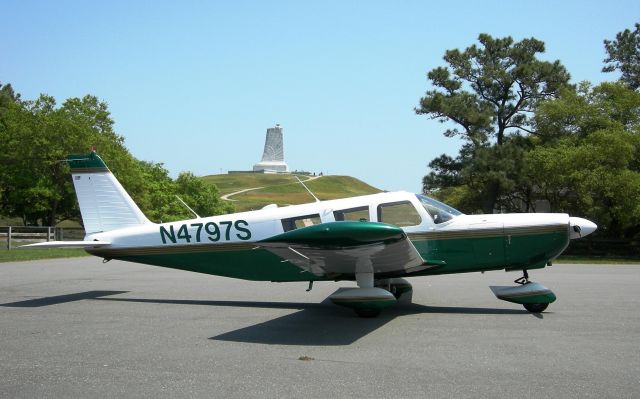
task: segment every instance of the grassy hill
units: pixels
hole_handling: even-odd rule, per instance
[[[234,174],[226,174],[212,175],[201,177],[205,182],[215,184],[218,188],[221,195],[223,195],[249,188],[273,186],[287,184],[297,182],[294,176],[289,174],[270,174],[248,173],[236,173]],[[305,180],[307,176],[300,176],[301,180]]]
[[[214,175],[202,177],[205,182],[217,185],[222,195],[258,187],[262,188],[241,193],[231,197],[237,211],[253,210],[262,208],[266,205],[274,203],[282,206],[312,202],[315,201],[293,175],[277,174],[264,174],[240,173],[238,174]],[[321,200],[343,198],[354,196],[378,193],[380,190],[352,177],[346,176],[323,176],[316,179],[312,179],[305,183],[314,194]],[[310,177],[307,176],[298,176],[304,181]]]

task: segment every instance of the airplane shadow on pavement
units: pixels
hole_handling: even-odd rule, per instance
[[[0,306],[7,307],[21,307],[28,308],[48,306],[72,302],[89,299],[97,299],[106,296],[122,294],[129,291],[88,291],[84,292],[62,295],[36,298],[9,303],[0,304]]]
[[[188,300],[100,297],[95,300],[164,304],[239,307],[262,309],[289,309],[298,311],[260,323],[214,336],[208,339],[221,341],[283,345],[338,346],[350,345],[361,338],[383,326],[397,317],[407,315],[436,313],[457,314],[476,314],[480,315],[497,314],[523,315],[529,313],[525,310],[481,308],[426,306],[418,304],[401,304],[384,310],[381,315],[375,318],[358,318],[352,310],[334,305],[327,298],[321,303],[287,302],[229,301],[207,300]]]
[[[7,307],[37,307],[54,305],[87,299],[91,300],[182,305],[191,305],[229,307],[243,307],[261,309],[289,309],[298,311],[260,323],[211,337],[208,339],[220,341],[285,345],[336,346],[349,345],[393,320],[397,317],[419,314],[434,314],[495,315],[499,314],[510,315],[531,315],[526,310],[467,307],[429,306],[412,303],[402,303],[384,310],[378,318],[358,318],[352,310],[333,305],[328,298],[321,303],[289,302],[228,301],[214,300],[188,300],[111,297],[115,295],[127,293],[127,291],[89,291],[79,293],[32,299],[0,305]]]
[[[529,314],[526,310],[486,308],[428,306],[411,303],[402,303],[384,310],[378,318],[358,318],[352,310],[333,305],[328,298],[321,303],[293,302],[226,301],[218,300],[189,300],[101,297],[96,300],[185,305],[192,305],[265,309],[289,309],[298,311],[283,316],[211,337],[208,339],[220,341],[283,345],[318,346],[342,346],[351,344],[395,319],[396,317],[419,314],[445,314],[486,315],[491,314],[522,315]]]
[[[519,310],[480,308],[450,307],[435,307],[416,304],[402,304],[386,309],[377,318],[361,318],[356,316],[352,310],[335,306],[327,300],[314,306],[306,307],[297,312],[283,316],[261,323],[211,337],[212,340],[251,343],[286,345],[333,346],[349,345],[395,319],[400,316],[435,313],[462,314],[524,314],[529,312]]]

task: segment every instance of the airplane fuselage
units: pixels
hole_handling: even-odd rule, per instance
[[[400,227],[406,234],[420,255],[430,267],[415,271],[400,270],[384,277],[396,277],[469,272],[504,269],[516,270],[542,268],[560,254],[567,246],[572,235],[570,219],[567,214],[517,214],[463,215],[448,207],[441,209],[433,208],[441,205],[430,199],[407,192],[391,192],[283,207],[272,206],[260,210],[160,224],[148,224],[89,235],[86,240],[110,241],[109,248],[92,248],[87,251],[98,256],[178,269],[250,280],[277,281],[304,281],[354,279],[353,273],[337,274],[325,274],[304,270],[261,246],[260,242],[283,233],[308,226],[339,221],[364,221],[385,223]]]

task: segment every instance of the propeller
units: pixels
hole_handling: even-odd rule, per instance
[[[570,238],[575,239],[584,237],[594,232],[597,228],[596,224],[586,219],[577,217],[569,217],[570,229]]]

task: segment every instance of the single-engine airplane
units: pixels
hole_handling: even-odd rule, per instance
[[[278,282],[309,281],[309,291],[314,281],[355,280],[357,288],[339,290],[328,298],[334,303],[351,308],[361,317],[376,317],[383,308],[394,304],[403,296],[411,297],[412,289],[406,277],[495,270],[522,271],[523,275],[514,287],[490,287],[498,298],[523,305],[529,312],[543,312],[556,298],[553,292],[540,284],[529,281],[528,271],[545,267],[563,252],[571,239],[583,237],[595,231],[597,226],[588,220],[563,214],[538,213],[466,215],[453,208],[426,196],[403,192],[390,192],[283,207],[270,205],[260,210],[157,224],[148,220],[94,150],[86,154],[70,155],[68,159],[86,233],[84,241],[61,241],[31,244],[35,247],[81,247],[91,254],[109,260],[114,259],[241,279]]]

